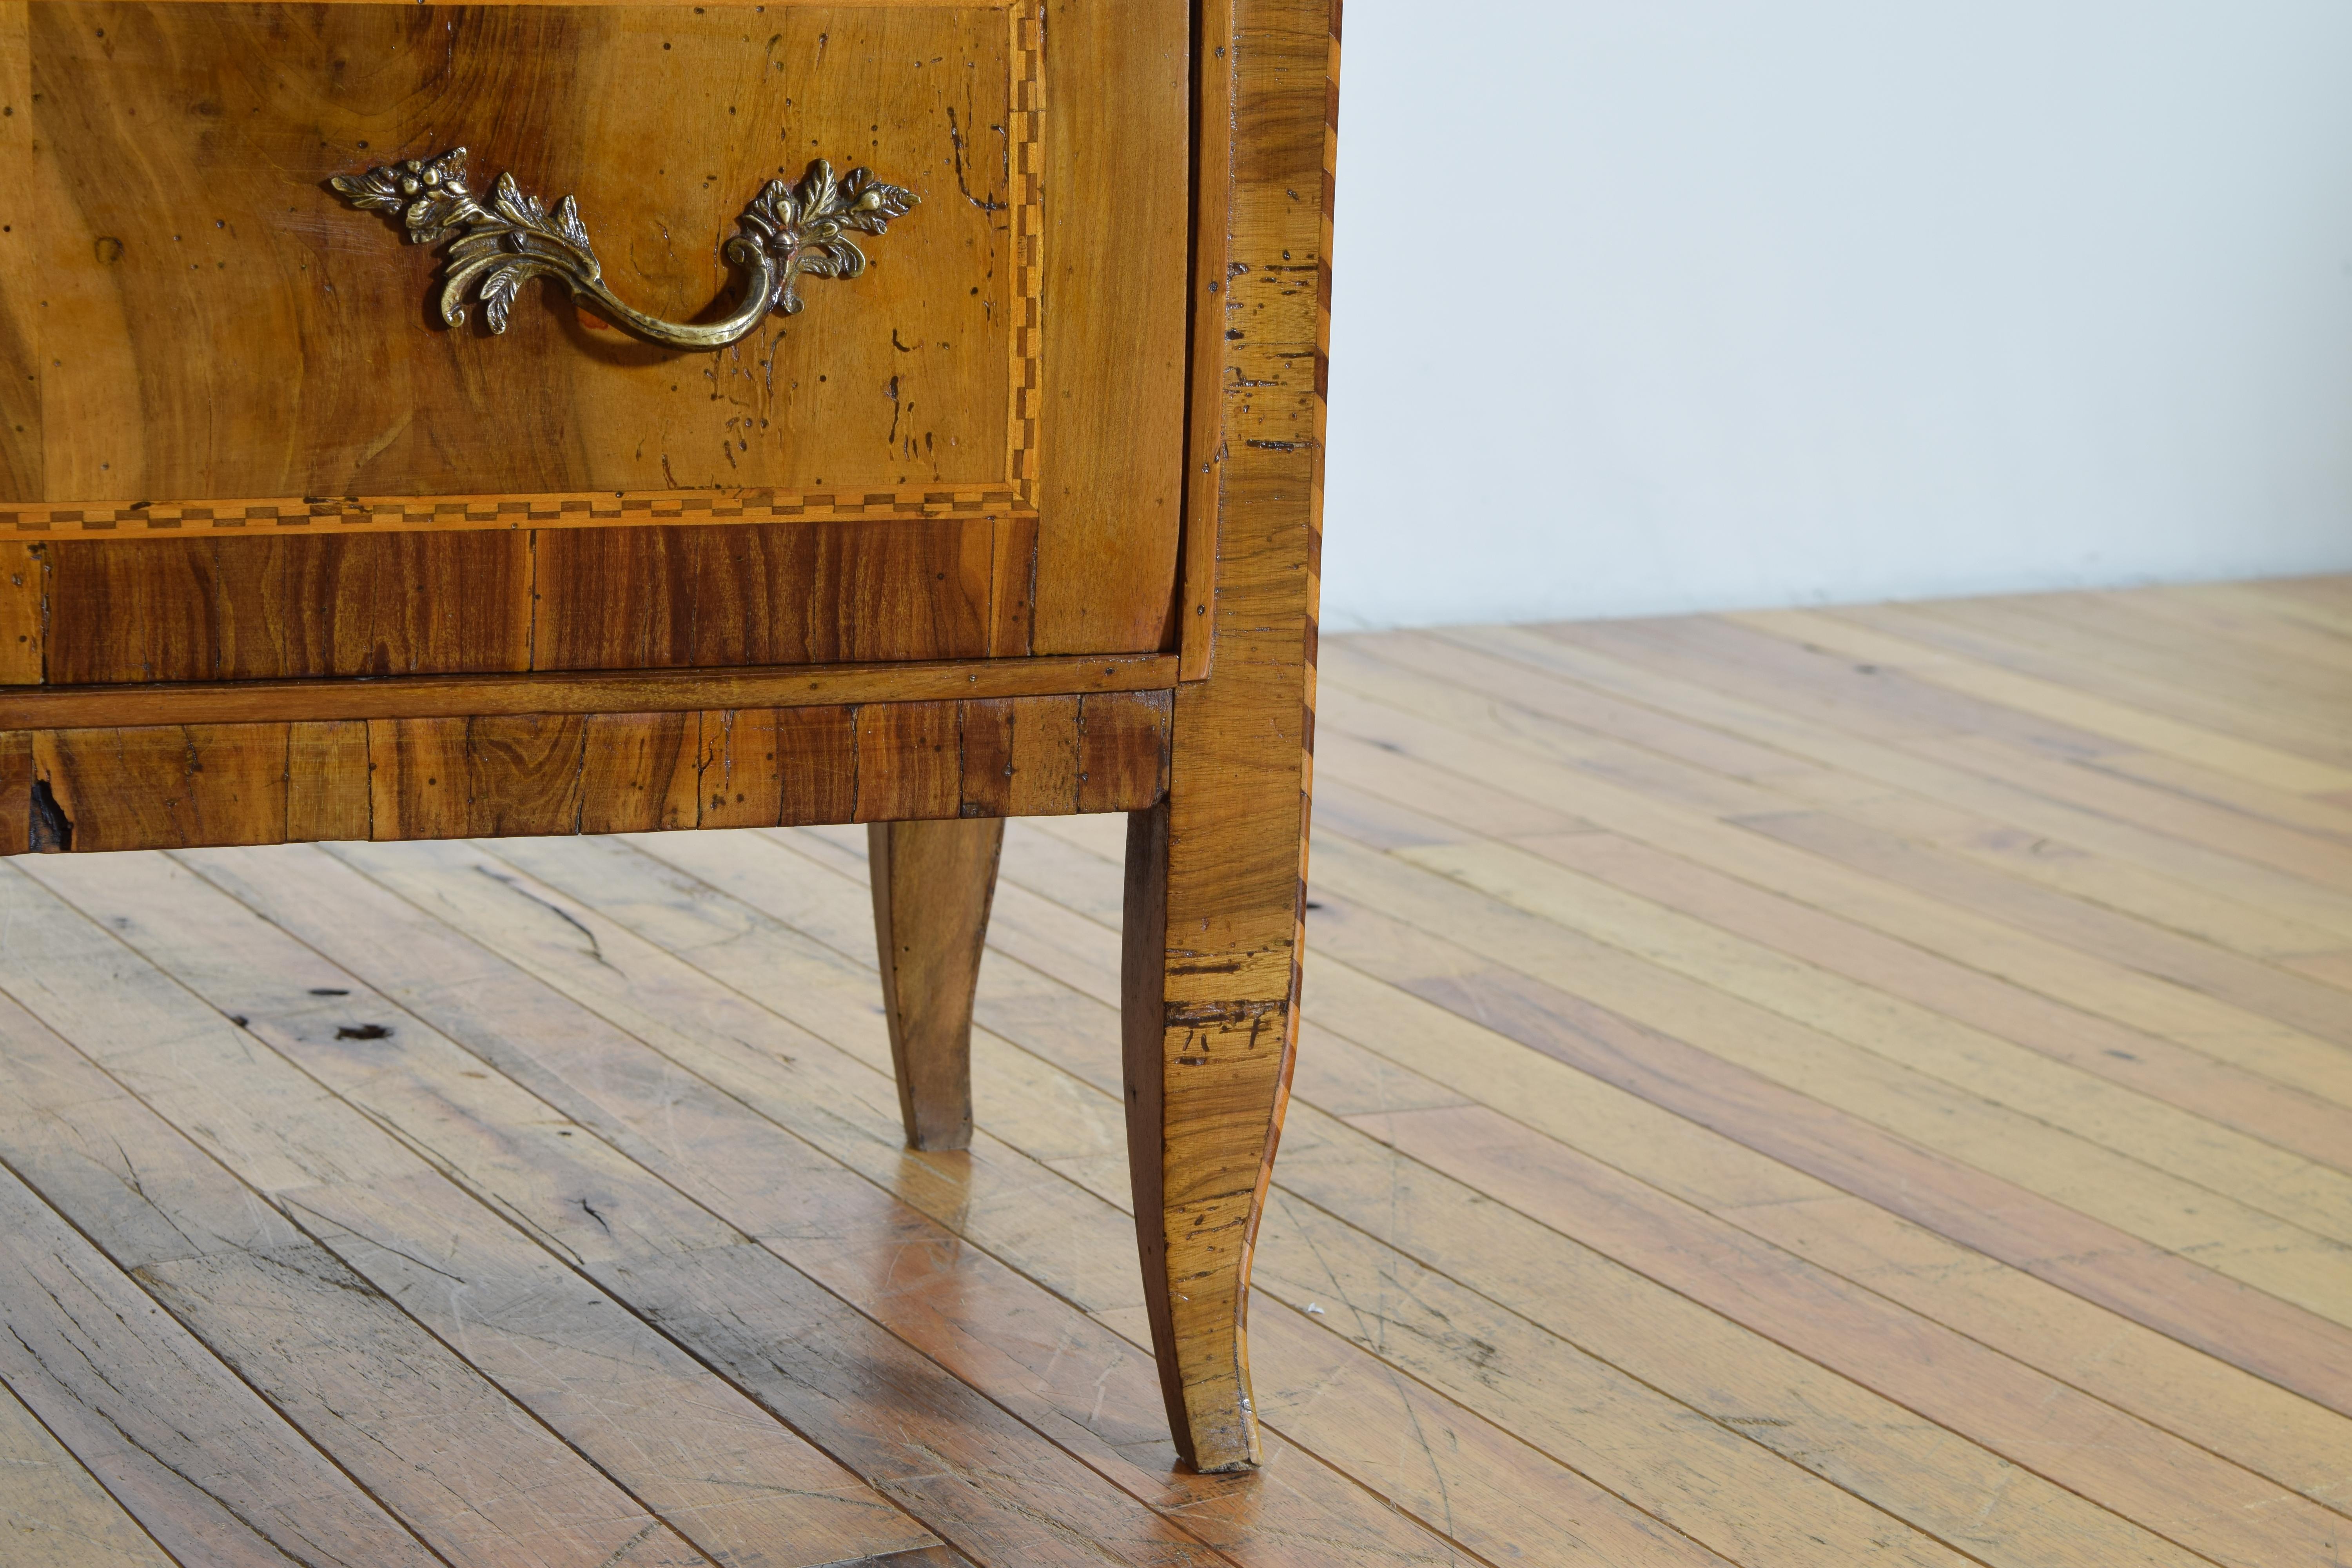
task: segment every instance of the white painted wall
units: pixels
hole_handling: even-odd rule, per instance
[[[1345,19],[1323,620],[1331,627],[1625,615],[2352,569],[2352,0],[1351,0]]]

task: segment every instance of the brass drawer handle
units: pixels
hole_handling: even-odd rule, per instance
[[[884,234],[889,218],[904,216],[919,198],[856,167],[839,180],[824,160],[813,161],[797,185],[772,179],[747,206],[721,252],[730,264],[747,270],[741,303],[722,321],[698,324],[668,321],[635,310],[610,292],[572,197],[566,195],[551,214],[507,174],[500,174],[486,205],[467,185],[467,150],[459,147],[438,155],[331,178],[331,185],[353,206],[397,213],[411,242],[430,245],[455,237],[445,257],[439,313],[454,328],[467,320],[469,289],[481,301],[490,331],[502,334],[520,284],[533,277],[549,277],[592,304],[615,324],[657,344],[684,349],[718,349],[749,335],[772,310],[791,315],[803,308],[795,286],[800,277],[856,278],[867,261],[853,233]]]

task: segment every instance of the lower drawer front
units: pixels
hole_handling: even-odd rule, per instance
[[[1027,654],[1027,592],[1034,550],[1034,530],[1019,521],[923,520],[176,540],[0,546],[10,570],[0,586],[18,631],[8,681],[59,686],[323,677],[726,667],[974,658]]]

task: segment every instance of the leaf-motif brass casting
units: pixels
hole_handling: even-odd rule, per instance
[[[772,179],[745,209],[721,251],[727,261],[748,271],[740,305],[722,321],[698,324],[673,322],[640,312],[616,298],[602,280],[601,268],[572,197],[567,195],[551,214],[508,174],[499,175],[486,204],[467,187],[467,150],[461,149],[330,180],[332,187],[353,206],[395,213],[412,243],[432,245],[453,239],[445,257],[439,313],[453,327],[467,320],[469,292],[481,302],[491,332],[504,332],[520,286],[535,276],[554,279],[622,327],[653,342],[683,349],[717,349],[750,334],[772,310],[792,315],[803,307],[796,287],[799,277],[856,278],[867,265],[854,233],[881,235],[919,198],[858,168],[838,179],[824,160],[813,161],[798,184]]]

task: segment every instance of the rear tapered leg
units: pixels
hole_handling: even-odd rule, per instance
[[[908,1143],[919,1151],[968,1148],[972,1124],[969,1048],[975,992],[1003,839],[1002,817],[871,824],[869,830],[869,867],[886,1011]]]

